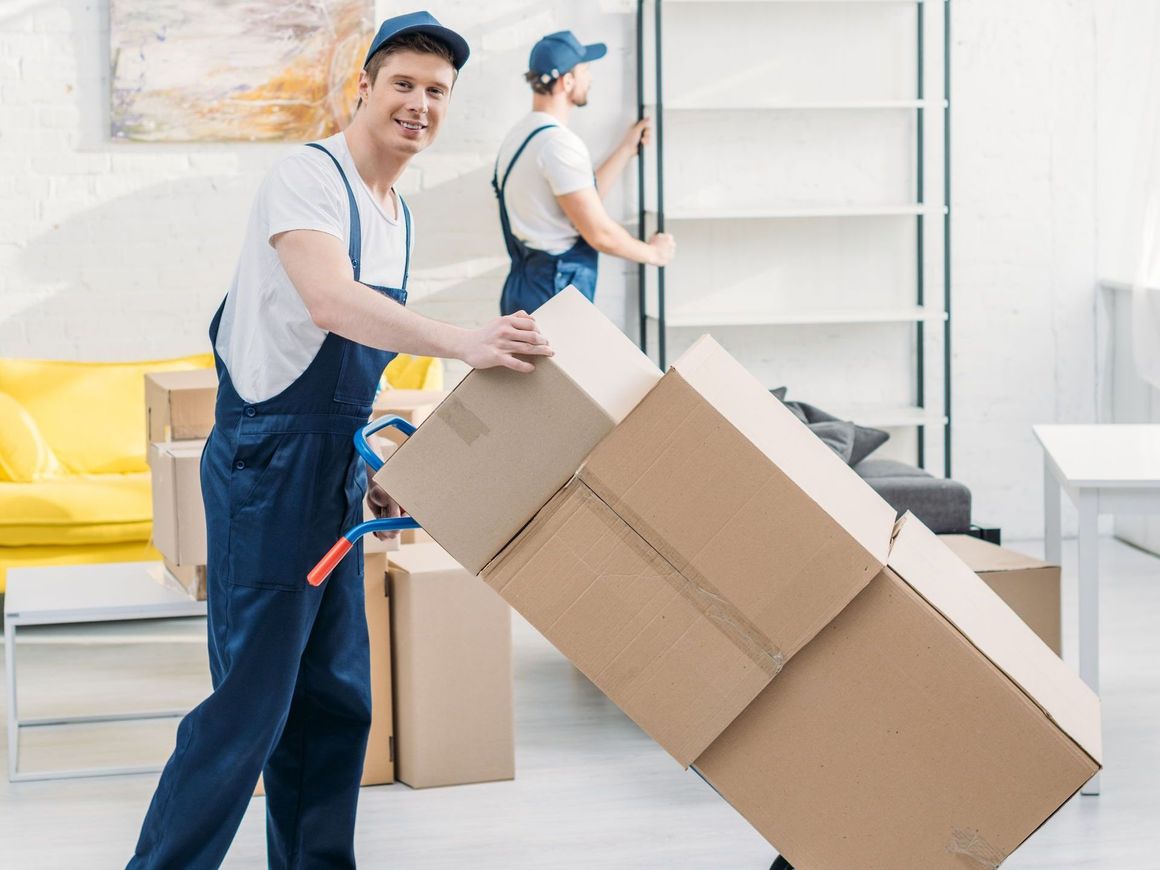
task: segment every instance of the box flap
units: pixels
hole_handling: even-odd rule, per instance
[[[1031,699],[1098,764],[1102,756],[1099,698],[970,568],[914,516],[908,513],[900,524],[888,560],[889,566],[952,624]]]
[[[977,573],[1001,572],[1050,567],[1056,567],[1042,560],[1008,549],[993,544],[970,535],[940,535],[939,538],[969,567]]]
[[[563,371],[619,424],[663,374],[620,330],[574,287],[570,286],[540,307],[534,314],[539,329],[547,338],[555,353],[550,361]]]

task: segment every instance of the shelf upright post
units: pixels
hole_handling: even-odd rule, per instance
[[[657,180],[657,233],[664,232],[665,226],[664,193],[664,126],[662,58],[663,47],[662,16],[663,0],[654,0],[655,18],[655,77],[656,103],[655,107]],[[666,267],[659,267],[657,276],[658,288],[658,363],[663,371],[667,366],[666,316]]]
[[[943,155],[944,159],[943,174],[944,224],[943,257],[944,308],[945,312],[943,344],[944,382],[944,475],[950,479],[952,472],[952,397],[951,374],[952,363],[951,296],[951,72],[951,0],[944,0],[943,13],[943,59],[944,67],[943,82],[944,88],[943,113]]]
[[[916,116],[916,201],[921,206],[925,201],[925,111],[920,101]],[[916,5],[917,30],[916,35],[916,61],[917,99],[922,102],[925,91],[925,27],[924,2],[917,0]],[[921,210],[916,219],[916,296],[918,306],[924,305],[925,287],[925,216]],[[920,319],[916,326],[916,403],[919,408],[925,407],[925,325]],[[917,463],[920,468],[925,467],[925,452],[926,426],[918,425],[917,430]]]
[[[638,0],[636,22],[636,52],[637,56],[636,77],[638,120],[643,119],[645,110],[644,77],[644,0]],[[638,143],[637,156],[637,192],[638,208],[637,225],[638,239],[644,241],[646,237],[645,214],[645,158],[643,145]],[[638,263],[639,345],[642,351],[647,355],[647,304],[646,265]]]

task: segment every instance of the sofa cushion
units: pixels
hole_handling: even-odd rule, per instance
[[[969,530],[971,521],[971,492],[966,486],[956,481],[932,476],[924,470],[895,460],[871,459],[856,465],[853,469],[900,514],[910,511],[935,533],[961,533]]]
[[[5,392],[0,393],[0,481],[19,482],[32,482],[54,475],[59,471],[59,464],[54,454],[42,436],[34,420],[21,403]]]
[[[117,542],[147,540],[151,529],[151,497],[149,472],[118,475],[79,476],[20,483],[0,482],[0,546],[18,546]]]
[[[178,359],[124,363],[97,363],[11,359],[0,359],[0,390],[12,396],[36,422],[43,437],[67,474],[110,474],[147,471],[144,393],[144,376],[146,372],[181,370],[212,366],[212,355],[201,355]]]
[[[859,425],[850,421],[845,421],[813,405],[803,402],[786,400],[787,388],[783,386],[769,391],[852,467],[864,460],[890,438],[889,433],[882,430]],[[837,445],[834,441],[835,427],[827,424],[845,423],[852,428],[849,436],[843,434],[838,438],[842,443]],[[844,449],[847,438],[851,441],[848,451]]]

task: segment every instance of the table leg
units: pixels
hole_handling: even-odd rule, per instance
[[[7,744],[8,748],[8,775],[11,782],[17,775],[19,744],[14,634],[16,626],[10,618],[5,620],[4,644],[6,675]]]
[[[1045,560],[1056,565],[1061,565],[1061,492],[1060,485],[1049,462],[1045,457],[1044,466],[1044,509],[1045,531]]]
[[[1098,493],[1084,490],[1079,497],[1078,561],[1079,595],[1078,599],[1080,676],[1095,693],[1099,695],[1099,612],[1098,543]],[[1082,793],[1086,795],[1097,795],[1101,792],[1098,775],[1083,787]]]

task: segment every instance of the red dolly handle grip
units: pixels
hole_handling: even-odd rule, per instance
[[[326,554],[308,574],[307,578],[310,585],[317,587],[323,583],[334,569],[338,565],[353,546],[353,542],[345,537],[341,537]]]

